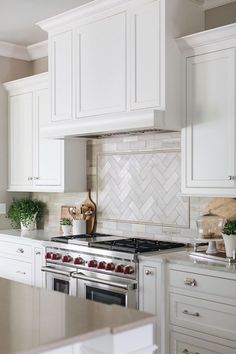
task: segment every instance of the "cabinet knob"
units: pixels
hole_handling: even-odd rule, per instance
[[[41,255],[41,252],[40,251],[36,251],[35,254],[36,255]]]
[[[197,312],[193,313],[194,312],[189,312],[188,310],[184,310],[182,313],[187,315],[195,317],[199,317],[201,315]]]
[[[191,278],[186,278],[184,281],[184,283],[185,285],[193,287],[197,285],[197,283],[195,279]]]
[[[187,349],[185,349],[181,352],[184,354],[199,354],[199,352],[191,352]]]
[[[33,177],[28,177],[28,181],[32,181],[33,179]]]
[[[152,271],[148,270],[146,270],[145,273],[145,275],[151,275],[152,273]]]
[[[18,248],[16,252],[19,253],[23,254],[24,253],[24,249],[20,248]]]
[[[235,178],[235,176],[231,176],[231,175],[227,177],[227,180],[234,180]]]

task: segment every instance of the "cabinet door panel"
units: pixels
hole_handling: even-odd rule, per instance
[[[187,60],[187,109],[186,136],[186,148],[185,152],[187,160],[186,177],[187,175],[187,186],[192,187],[233,187],[235,184],[234,180],[228,180],[228,176],[235,176],[235,148],[234,144],[235,124],[235,50],[230,49],[197,56]]]
[[[132,50],[132,64],[131,103],[131,108],[133,109],[146,108],[160,105],[160,27],[160,0],[142,0],[139,6],[132,15]]]
[[[45,124],[45,119],[49,117],[49,110],[48,89],[45,89],[36,91],[35,96],[35,131],[36,153],[35,159],[36,163],[35,170],[34,182],[36,186],[56,186],[61,185],[62,181],[62,153],[63,142],[59,140],[48,139],[39,137],[39,131],[41,126]]]
[[[0,276],[7,279],[20,282],[26,284],[32,285],[32,267],[31,263],[28,263],[8,258],[4,258],[2,257],[0,261]]]
[[[50,61],[51,83],[51,87],[52,119],[54,121],[62,121],[72,119],[72,31],[68,31],[58,34],[51,38],[51,46]]]
[[[33,170],[32,166],[33,158],[33,139],[32,135],[33,117],[33,107],[32,100],[33,94],[30,92],[28,93],[16,95],[9,98],[9,109],[10,113],[9,130],[10,135],[9,144],[9,188],[16,188],[19,186],[28,186],[32,185]]]
[[[77,106],[76,111],[78,117],[122,111],[126,110],[126,14],[121,12],[88,24],[78,29],[76,36],[76,48],[77,57],[76,61],[77,71],[77,82],[81,83],[76,88]]]
[[[145,293],[143,297],[143,307],[142,311],[150,313],[155,314],[157,313],[156,303],[157,285],[156,281],[157,277],[157,272],[156,268],[147,266],[144,266],[143,271],[144,271],[143,278],[143,286],[145,290]]]

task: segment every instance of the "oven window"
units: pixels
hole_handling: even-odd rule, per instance
[[[102,289],[99,289],[94,287],[86,286],[86,299],[92,300],[98,302],[106,304],[113,304],[125,306],[125,295],[123,294],[117,293],[110,291]]]
[[[54,278],[53,281],[54,281],[54,285],[53,290],[66,294],[69,294],[69,281],[67,281],[59,279]]]

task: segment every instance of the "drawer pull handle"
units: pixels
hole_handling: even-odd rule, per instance
[[[23,254],[24,253],[24,249],[20,248],[18,248],[16,252],[19,253]]]
[[[185,349],[181,352],[184,354],[199,354],[199,352],[192,353],[194,352],[191,353],[188,349]]]
[[[189,310],[185,310],[181,313],[188,315],[196,317],[199,317],[201,315],[197,312],[193,313],[188,311]]]
[[[184,283],[185,285],[193,287],[197,285],[197,283],[195,279],[190,278],[186,278],[184,281]]]
[[[26,275],[26,272],[20,271],[16,271],[17,274]]]
[[[146,274],[147,276],[152,274],[152,271],[148,270],[146,270],[145,272],[145,276]]]

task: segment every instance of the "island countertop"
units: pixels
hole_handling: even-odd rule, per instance
[[[41,353],[43,349],[48,350],[61,346],[75,343],[109,333],[116,333],[124,331],[154,322],[156,318],[152,315],[115,305],[106,305],[48,290],[25,285],[0,278],[0,353],[8,354],[29,353]]]

